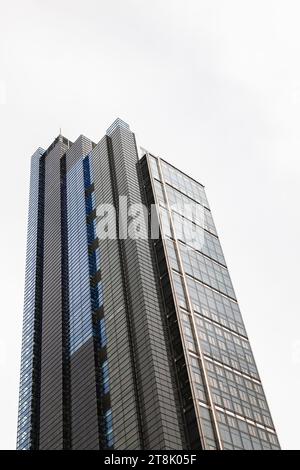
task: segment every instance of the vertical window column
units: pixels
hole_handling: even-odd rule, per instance
[[[99,416],[100,416],[99,425],[101,440],[101,445],[105,448],[113,448],[112,413],[109,394],[109,372],[106,349],[106,343],[107,341],[105,329],[105,319],[103,315],[103,287],[101,279],[101,256],[96,235],[95,208],[95,197],[93,189],[93,181],[91,173],[90,157],[88,156],[83,159],[84,179],[84,183],[86,192],[85,201],[87,224],[87,234],[89,249],[89,264],[91,297],[93,317],[93,325],[96,369],[98,402]]]

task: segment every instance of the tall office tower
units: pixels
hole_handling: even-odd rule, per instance
[[[139,158],[134,134],[126,123],[117,119],[97,145],[81,135],[73,144],[60,134],[46,151],[40,148],[32,155],[23,336],[17,449],[277,449],[279,444],[229,275],[203,186],[160,158],[142,150]]]

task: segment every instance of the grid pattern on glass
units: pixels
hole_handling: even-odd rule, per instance
[[[193,383],[195,387],[196,396],[199,400],[208,405],[208,402],[205,390],[203,378],[202,373],[202,371],[200,367],[199,358],[193,356],[189,354],[189,362],[192,375]],[[187,321],[184,322],[187,324]],[[190,321],[189,319],[188,317],[188,321]]]
[[[201,252],[216,261],[226,266],[226,265],[222,249],[218,238],[213,235],[205,230],[201,227],[193,223],[181,215],[173,212],[173,220],[175,232],[177,238],[193,248]]]
[[[174,243],[171,239],[167,238],[166,239],[166,243],[168,258],[172,269],[176,270],[176,271],[180,272],[180,268],[178,258],[177,253],[175,249],[175,245]]]
[[[255,421],[263,426],[273,429],[273,424],[270,416],[261,384],[207,360],[206,367],[214,404],[228,410],[241,418],[244,417],[254,422]],[[207,403],[198,357],[189,356],[193,380],[195,387],[197,398],[203,403]],[[181,310],[181,317],[183,322],[184,328],[185,339],[191,351],[195,350],[189,315]],[[278,448],[277,438],[265,428],[261,434],[261,431],[254,423],[253,426],[252,435],[262,435],[269,436],[269,440],[274,448]],[[204,431],[205,437],[212,438],[212,433],[211,423],[210,421],[204,425]],[[209,409],[204,415],[201,407],[201,419],[205,416],[210,418]],[[257,448],[268,448],[268,443],[260,443]],[[228,430],[224,424],[222,430],[222,438]],[[224,446],[227,448],[227,442],[225,438]],[[214,441],[208,445],[215,445]],[[247,435],[248,440],[251,434]],[[208,431],[205,427],[208,426]]]
[[[186,218],[191,220],[195,223],[216,236],[217,236],[216,230],[210,210],[195,201],[187,196],[183,194],[174,188],[167,184],[165,186],[171,210],[185,216]],[[163,185],[158,181],[154,178],[154,186],[156,195],[159,203],[165,206],[166,202],[163,190]]]
[[[234,301],[227,297],[198,282],[190,277],[187,276],[187,284],[194,311],[201,314],[206,317],[246,337],[246,333],[241,315],[238,304]]]
[[[24,312],[23,317],[22,348],[20,383],[17,443],[17,450],[26,450],[30,449],[31,441],[30,437],[31,427],[32,378],[33,370],[33,362],[35,305],[36,279],[36,267],[38,218],[39,180],[39,170],[40,158],[43,152],[41,148],[32,157],[31,162],[30,185],[29,207],[28,220],[27,245],[25,283]]]
[[[219,423],[219,427],[225,451],[231,449],[236,450],[272,450],[279,449],[279,444],[276,435],[249,423],[244,420],[237,417],[226,414],[221,411],[217,411],[217,418]]]
[[[173,237],[172,232],[173,234],[171,227],[170,214],[168,210],[162,207],[159,208],[159,209],[161,220],[161,224],[163,231],[163,236],[166,237],[172,238]]]
[[[203,352],[214,359],[226,365],[251,376],[257,379],[259,377],[250,346],[249,341],[224,329],[212,322],[210,322],[201,317],[196,314],[195,320],[198,336],[200,338]]]
[[[224,366],[206,360],[206,368],[213,397],[214,403],[219,406],[230,411],[260,424],[274,430],[274,426],[270,414],[261,383],[250,379],[234,371],[226,369]]]
[[[154,157],[150,155],[149,158],[151,170],[152,174],[155,179],[160,180],[159,170],[158,165],[157,159]]]
[[[208,330],[216,329],[216,331],[221,332],[219,336],[225,332],[228,341],[229,336],[233,338],[233,342],[238,348],[239,342],[249,345],[248,341],[219,327],[215,322],[217,322],[221,325],[234,331],[238,334],[246,335],[245,330],[240,326],[227,320],[228,311],[234,320],[234,316],[238,310],[235,310],[238,306],[236,302],[232,301],[228,298],[221,295],[187,277],[187,282],[191,299],[198,323],[204,320],[205,316],[213,322],[206,321],[205,324],[209,325]],[[185,291],[182,276],[178,273],[172,270],[172,275],[175,289],[179,305],[186,310],[188,310]],[[252,372],[257,374],[256,368],[254,362],[252,365],[253,359],[251,349],[249,349],[249,353],[247,352],[247,367],[244,371],[249,374],[249,367]],[[240,362],[235,362],[232,356],[231,368],[234,363],[236,367]],[[202,307],[198,304],[200,297]],[[222,316],[220,318],[219,315],[221,311]],[[242,355],[243,361],[246,358]],[[248,350],[247,346],[244,346],[246,350]],[[202,308],[204,304],[206,308]],[[213,316],[213,312],[217,313]],[[198,315],[200,312],[201,316]]]
[[[204,256],[204,255],[179,242],[179,246],[184,269],[187,274],[208,285],[228,296],[235,299],[235,295],[229,274],[227,269],[221,265]]]
[[[257,371],[233,288],[217,236],[213,237],[210,231],[216,234],[212,218],[210,226],[202,224],[206,228],[205,236],[198,225],[189,221],[191,227],[187,231],[189,239],[185,239],[181,226],[183,218],[189,218],[183,207],[188,198],[175,189],[168,185],[168,177],[165,176],[165,188],[171,209],[175,233],[172,234],[168,210],[161,208],[168,257],[172,270],[172,275],[179,304],[185,310],[181,310],[181,318],[186,346],[192,358],[191,367],[197,398],[207,405],[204,388],[196,352],[196,345],[186,299],[186,294],[177,253],[172,239],[175,235],[179,242],[180,257],[186,277],[188,291],[192,304],[198,337],[209,372],[209,384],[215,406],[220,407],[227,413],[234,415],[236,420],[247,424],[248,428],[244,431],[243,440],[231,433],[229,426],[222,423],[222,436],[225,448],[280,448],[276,436],[270,431],[274,428],[267,404]],[[155,181],[155,189],[159,202],[165,207],[166,203],[161,183]],[[217,367],[226,374],[226,383],[219,381],[217,377],[212,377],[211,367]],[[178,187],[179,183],[171,175],[170,184]],[[196,233],[191,242],[190,233]],[[229,432],[233,440],[226,439]],[[208,414],[210,407],[205,407]]]
[[[179,213],[186,216],[187,218],[192,218],[188,215],[189,213],[192,217],[193,222],[199,225],[212,233],[217,236],[216,230],[211,214],[210,210],[204,207],[187,196],[179,192],[179,191],[167,184],[165,186],[169,202],[170,208]],[[158,185],[156,185],[157,190]]]
[[[163,205],[164,207],[166,204],[166,202],[163,190],[163,186],[160,182],[155,179],[154,181],[155,193],[157,197],[159,203]]]
[[[211,420],[210,411],[208,408],[200,404],[198,404],[200,410],[201,422],[202,427],[205,438],[206,446],[207,450],[216,450],[217,448],[215,442],[214,433]]]
[[[273,429],[273,424],[265,398],[261,384],[234,371],[229,370],[215,363],[206,360],[206,366],[209,383],[213,398],[214,404],[219,406],[232,412],[245,417],[262,425]],[[198,399],[206,403],[205,393],[199,365],[197,357],[190,356],[191,367],[197,395]],[[190,321],[190,315],[181,310],[181,316],[186,344],[190,351],[196,353],[195,343]]]
[[[203,205],[209,208],[208,202],[205,194],[204,187],[183,173],[167,163],[161,159],[161,166],[163,173],[165,181],[193,199]]]
[[[190,316],[182,310],[180,312],[182,324],[183,326],[183,331],[185,339],[185,343],[188,349],[193,352],[197,353],[194,334],[193,333],[191,325]]]
[[[69,273],[69,304],[70,326],[70,354],[74,353],[82,344],[92,337],[93,333],[91,310],[91,297],[90,284],[89,259],[87,245],[86,213],[84,176],[82,160],[79,160],[67,173],[67,187],[68,247]]]
[[[203,382],[202,374],[200,366],[199,359],[193,356],[189,355],[189,360],[194,386],[195,384],[196,397],[208,406],[206,395]],[[209,409],[206,414],[202,409],[203,408],[199,409],[201,418],[201,426],[205,441],[205,445],[206,449],[216,449],[216,441],[213,429],[212,418]]]
[[[182,276],[173,271],[172,273],[173,281],[179,306],[184,308],[184,309],[188,310],[188,307],[186,297]]]

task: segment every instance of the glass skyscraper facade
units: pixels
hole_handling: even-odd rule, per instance
[[[60,134],[46,151],[40,148],[32,155],[21,371],[17,447],[21,449],[250,449],[279,449],[279,444],[203,186],[162,159],[142,149],[138,151],[134,134],[126,123],[117,118],[97,145],[82,135],[73,143]],[[131,210],[144,205],[138,237],[133,237],[120,221],[125,217],[134,222],[142,215]],[[116,222],[116,233],[100,237],[98,227],[104,219],[106,228]],[[151,237],[154,220],[159,226],[155,237]]]

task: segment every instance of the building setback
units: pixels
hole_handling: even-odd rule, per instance
[[[40,148],[32,155],[28,230],[17,449],[203,449],[279,449],[279,444],[203,186],[159,157],[137,147],[134,133],[124,121],[117,119],[97,145],[82,135],[73,143],[60,134],[46,151]],[[131,207],[146,206],[138,238],[130,237],[121,223],[128,210],[129,220],[135,222],[137,214],[130,213]],[[108,228],[116,220],[116,237],[99,237],[98,226],[104,218]],[[154,220],[158,220],[160,231],[156,238],[149,237]],[[107,211],[99,215],[98,206],[116,209],[116,218]],[[153,203],[158,208],[157,212],[151,210]]]

